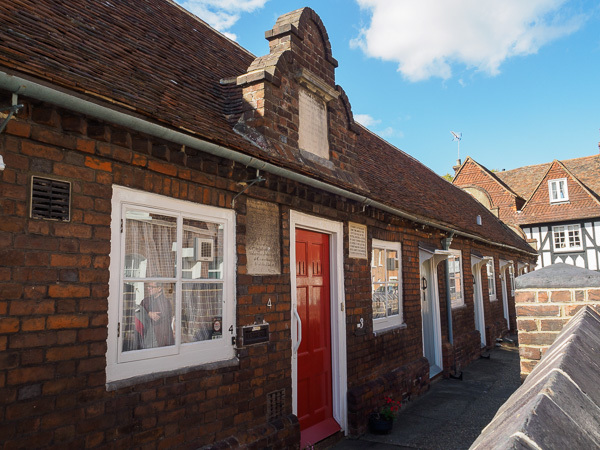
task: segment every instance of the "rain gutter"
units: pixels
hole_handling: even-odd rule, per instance
[[[74,111],[125,127],[158,138],[166,140],[217,156],[232,160],[241,164],[311,186],[358,202],[365,206],[370,206],[417,223],[430,226],[471,239],[491,245],[508,249],[534,256],[538,255],[507,244],[499,243],[431,221],[427,219],[407,213],[397,208],[389,206],[367,197],[293,171],[204,140],[186,133],[140,118],[116,110],[84,99],[78,96],[14,75],[0,71],[0,88],[21,95],[54,104],[60,107]]]

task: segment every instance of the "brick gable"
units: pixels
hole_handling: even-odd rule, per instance
[[[600,203],[589,190],[584,187],[572,174],[564,165],[557,161],[554,161],[523,208],[522,216],[518,222],[523,225],[528,224],[565,221],[575,219],[596,217],[600,216]],[[549,198],[548,181],[561,178],[566,178],[568,189],[568,201],[559,203],[551,203]]]
[[[516,211],[526,202],[520,197],[494,174],[473,160],[468,156],[458,171],[452,183],[468,192],[476,198],[481,201],[479,197],[489,201],[489,209],[493,212],[502,220],[507,223],[514,223],[516,219]],[[485,207],[488,207],[484,200]]]

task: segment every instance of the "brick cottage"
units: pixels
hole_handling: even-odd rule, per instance
[[[270,54],[257,58],[174,3],[163,0],[93,2],[42,0],[34,2],[9,2],[0,7],[0,124],[0,153],[6,166],[0,173],[0,440],[5,448],[303,448],[333,435],[359,435],[366,430],[367,416],[388,395],[403,401],[427,391],[431,377],[457,373],[515,324],[512,278],[517,263],[535,264],[536,252],[472,197],[355,122],[347,95],[335,82],[335,61],[324,24],[308,7],[281,16],[267,34]]]

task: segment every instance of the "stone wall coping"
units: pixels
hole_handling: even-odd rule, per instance
[[[579,311],[563,329],[559,336],[532,371],[523,384],[498,411],[492,421],[473,444],[470,449],[507,448],[598,448],[600,444],[600,433],[597,428],[600,421],[600,364],[597,357],[597,352],[600,345],[600,316],[588,306]]]
[[[516,289],[544,289],[546,290],[560,288],[576,288],[583,289],[583,287],[591,288],[600,287],[600,272],[590,270],[577,267],[563,263],[549,265],[548,266],[520,276],[515,279],[515,285]]]

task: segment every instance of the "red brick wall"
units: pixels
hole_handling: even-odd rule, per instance
[[[107,392],[105,382],[110,233],[110,200],[114,183],[193,202],[228,208],[239,189],[235,182],[255,175],[242,166],[188,149],[177,147],[23,98],[26,107],[0,137],[6,168],[0,175],[1,196],[0,249],[0,390],[0,439],[8,446],[45,447],[193,447],[218,441],[294,447],[298,443],[299,425],[292,414],[289,251],[289,212],[290,208],[345,222],[359,222],[368,225],[369,239],[399,240],[402,244],[404,314],[407,327],[374,336],[372,332],[370,261],[349,258],[345,239],[345,272],[349,413],[351,432],[358,433],[365,428],[367,414],[377,403],[379,393],[407,399],[422,393],[428,387],[428,365],[422,357],[418,241],[438,246],[444,234],[368,208],[364,214],[361,205],[270,175],[262,185],[253,187],[246,195],[279,204],[282,215],[282,275],[257,277],[246,274],[245,237],[246,194],[236,199],[237,227],[237,325],[253,324],[256,314],[262,314],[271,327],[270,343],[238,348],[239,365],[231,367],[194,370],[185,374],[170,376]],[[72,219],[66,223],[28,218],[29,185],[32,174],[72,181]],[[453,313],[456,360],[463,366],[477,356],[468,253],[474,244],[456,237],[452,247],[463,249],[466,307]],[[268,425],[265,420],[267,393],[280,389],[286,390],[283,418]],[[444,277],[440,274],[440,301],[444,342],[447,334]],[[367,326],[364,334],[357,333],[356,325],[362,316]],[[275,308],[266,309],[267,298],[274,298]]]
[[[522,206],[521,202],[488,173],[482,169],[479,165],[469,159],[464,164],[460,172],[453,180],[453,184],[462,188],[474,187],[475,186],[484,190],[491,197],[492,208],[498,208],[498,217],[507,224],[514,225],[518,224],[516,211],[518,207]]]
[[[581,308],[587,305],[600,312],[600,289],[582,286],[581,288],[564,288],[548,289],[542,288],[520,289],[516,291],[517,315],[521,376],[522,381],[528,376],[544,354],[553,343],[564,327]]]
[[[299,441],[299,427],[288,400],[282,418],[270,424],[265,423],[267,393],[280,389],[286,390],[286,398],[291,399],[289,309],[289,264],[283,276],[251,277],[245,275],[245,234],[238,233],[238,325],[251,324],[259,311],[271,325],[270,343],[239,349],[239,366],[220,369],[197,370],[178,376],[170,376],[108,392],[105,385],[111,199],[113,183],[199,203],[229,208],[237,188],[234,180],[248,179],[247,169],[206,155],[180,148],[61,111],[47,105],[22,99],[27,106],[0,136],[6,168],[0,175],[2,219],[0,223],[2,246],[0,253],[0,338],[1,440],[8,448],[56,446],[76,448],[106,446],[130,448],[134,446],[192,448],[234,437],[239,444],[256,442],[293,447]],[[29,188],[32,175],[61,179],[72,182],[71,222],[29,219]],[[289,203],[292,196],[277,191],[294,190],[272,177],[259,197]],[[238,230],[243,230],[246,203],[241,198],[237,204]],[[274,311],[264,309],[266,295],[278,297]]]

